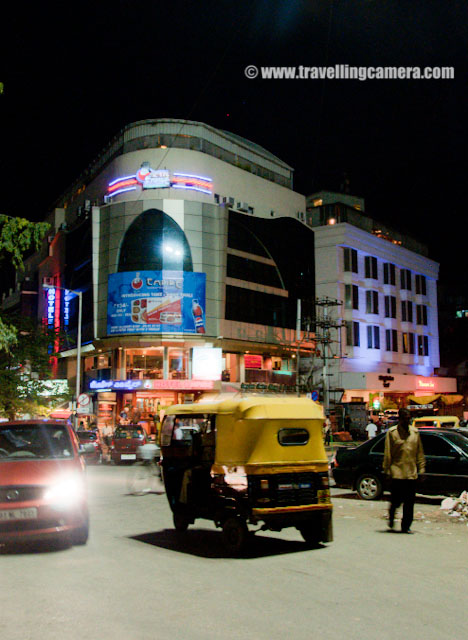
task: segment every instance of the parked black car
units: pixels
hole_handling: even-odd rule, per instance
[[[468,438],[451,429],[419,429],[426,459],[426,471],[423,481],[418,481],[417,493],[428,495],[458,495],[464,490],[468,489]],[[339,447],[331,463],[332,474],[337,487],[355,489],[361,498],[367,500],[377,499],[387,487],[387,480],[382,471],[385,441],[385,432],[357,447]]]

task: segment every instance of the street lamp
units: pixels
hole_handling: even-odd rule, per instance
[[[77,419],[78,399],[80,395],[81,369],[81,342],[82,320],[82,291],[79,291],[54,285],[43,284],[43,289],[58,289],[63,291],[72,293],[78,296],[78,317],[77,340],[77,353],[76,376],[75,405],[75,428],[77,425]]]

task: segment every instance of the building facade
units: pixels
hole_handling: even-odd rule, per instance
[[[82,378],[79,389],[89,396],[99,423],[115,422],[123,409],[130,408],[147,421],[167,405],[194,400],[202,393],[222,391],[225,386],[238,390],[242,383],[272,385],[277,389],[295,389],[295,338],[297,298],[314,298],[313,231],[305,226],[305,197],[292,190],[293,169],[257,144],[201,123],[166,119],[134,123],[124,128],[60,200],[48,218],[51,228],[43,253],[27,260],[26,276],[37,290],[37,316],[51,326],[65,330],[66,340],[57,358],[55,374],[75,384],[78,324],[81,330]],[[79,322],[76,290],[82,292],[83,306]]]
[[[307,198],[307,223],[313,227],[315,238],[316,294],[319,299],[334,299],[341,302],[330,311],[330,321],[336,328],[339,357],[330,359],[326,367],[331,400],[339,396],[344,401],[370,401],[374,398],[392,397],[395,401],[431,396],[435,394],[456,392],[456,380],[435,375],[440,364],[437,297],[437,284],[439,265],[427,257],[427,248],[413,239],[387,228],[365,215],[363,200],[342,194],[321,192]],[[323,384],[323,370],[317,369],[314,384]]]
[[[324,191],[306,198],[293,190],[293,168],[266,150],[236,135],[193,121],[158,119],[133,123],[124,128],[58,201],[47,218],[51,228],[42,251],[26,259],[26,272],[2,307],[20,306],[64,334],[54,361],[54,376],[76,384],[78,345],[81,353],[79,383],[88,410],[100,424],[115,423],[124,409],[149,423],[165,406],[197,399],[202,394],[239,390],[244,384],[294,392],[302,381],[310,392],[323,388],[325,378],[331,401],[359,399],[370,402],[373,394],[454,391],[453,382],[433,376],[439,364],[436,284],[439,266],[426,256],[423,246],[404,236],[392,235],[365,215],[363,199]],[[305,329],[305,320],[316,316],[315,300],[333,300],[338,349],[322,368],[320,346]],[[76,291],[80,292],[83,302],[80,316]],[[303,322],[298,322],[298,299]]]

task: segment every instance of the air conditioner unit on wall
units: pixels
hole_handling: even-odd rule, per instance
[[[249,207],[248,203],[242,202],[244,203],[238,203],[238,210],[244,212],[248,212]]]

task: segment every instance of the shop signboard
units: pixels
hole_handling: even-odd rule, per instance
[[[163,333],[205,333],[206,275],[202,273],[175,271],[143,271],[139,272],[124,272],[108,275],[108,300],[107,331],[108,335],[120,334]]]
[[[261,355],[249,354],[244,354],[244,363],[245,369],[261,369],[263,364],[263,358]]]
[[[143,379],[141,380],[104,380],[102,381],[92,380],[89,385],[90,390],[101,393],[107,397],[109,390],[130,392],[135,391],[168,390],[186,391],[197,390],[212,390],[215,386],[215,381],[211,380],[196,380],[192,379],[186,380],[176,380],[170,379],[166,380],[154,379]]]

